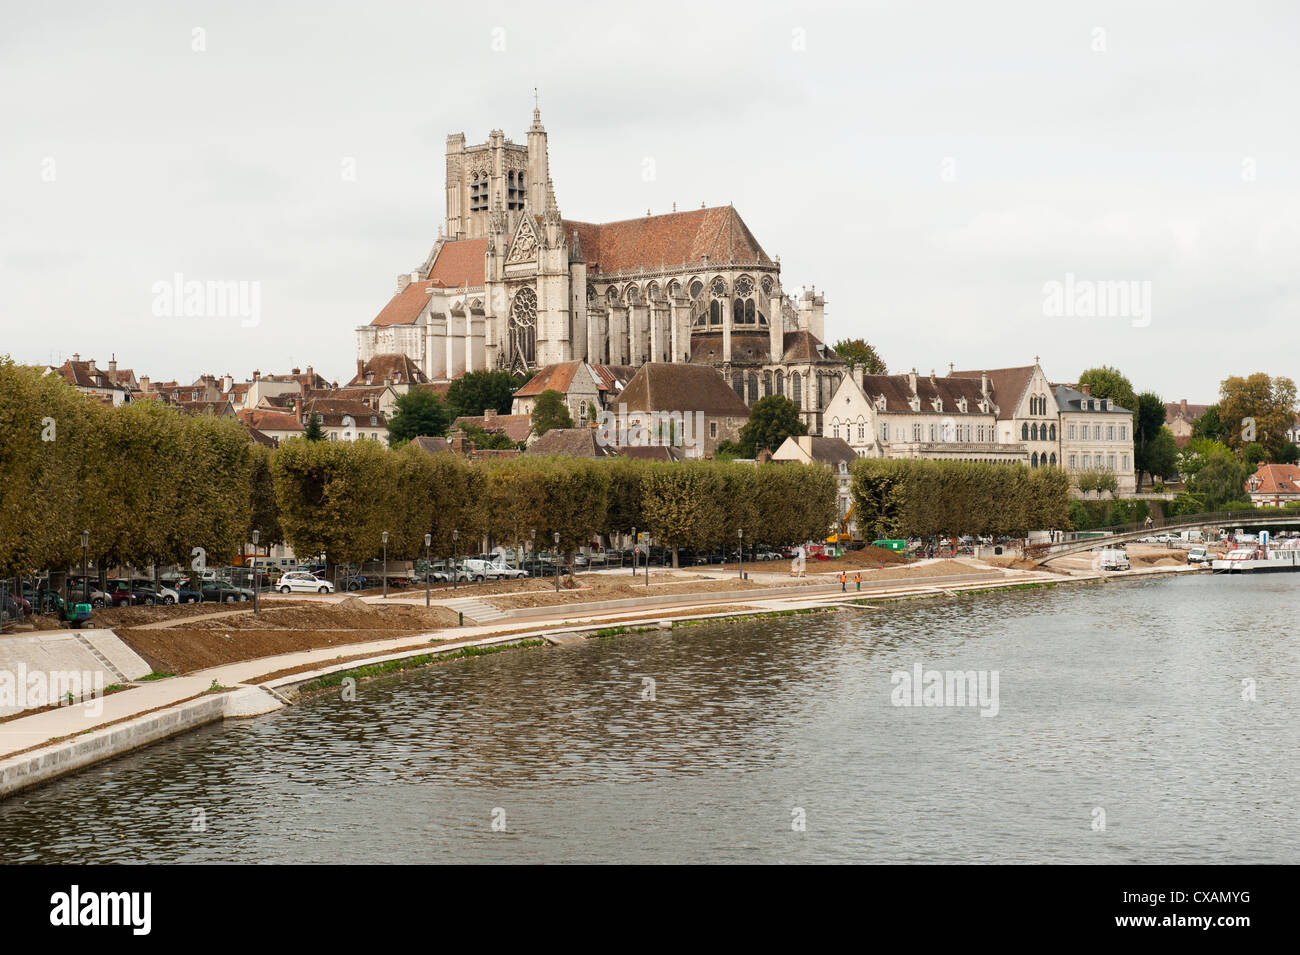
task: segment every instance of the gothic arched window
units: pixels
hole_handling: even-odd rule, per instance
[[[1054,423],[1050,425],[1050,440],[1056,440],[1057,436],[1057,428]]]
[[[772,373],[769,371],[765,371],[763,375],[763,393],[764,397],[773,395],[773,386]]]
[[[1038,455],[1036,452],[1032,455],[1031,462],[1031,467],[1037,468],[1039,463]]]
[[[749,399],[751,402],[756,401],[760,397],[759,392],[759,380],[756,372],[750,372],[748,376],[748,387]]]
[[[714,299],[710,304],[709,310],[710,324],[721,324],[722,316],[721,304],[718,300]]]
[[[793,372],[791,382],[791,394],[793,402],[798,406],[802,408],[802,381],[799,372]]]
[[[511,307],[509,322],[509,364],[512,369],[531,368],[536,361],[536,343],[537,299],[535,291],[526,285],[517,292]]]
[[[703,283],[697,279],[690,284],[689,291],[690,298],[695,299],[699,298],[704,289]]]
[[[1050,454],[1050,465],[1055,466],[1057,462],[1055,453]]]
[[[1027,423],[1022,423],[1022,440],[1029,440],[1029,427]]]

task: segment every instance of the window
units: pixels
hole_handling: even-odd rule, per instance
[[[710,421],[709,426],[710,438],[717,438],[718,432],[718,427],[716,421]]]
[[[857,440],[860,442],[866,441],[865,437],[866,427],[864,423],[859,423],[857,427]]]
[[[1108,425],[1106,429],[1106,435],[1108,441],[1113,441],[1115,438],[1115,427],[1112,425]]]
[[[509,334],[509,362],[512,368],[520,369],[532,366],[535,360],[536,344],[537,296],[531,286],[523,286],[516,294],[511,307],[508,330]]]
[[[1029,440],[1029,427],[1027,423],[1023,423],[1022,426],[1022,440]]]
[[[798,406],[802,407],[802,381],[799,373],[795,372],[792,376],[792,400]]]
[[[1077,439],[1077,429],[1076,425],[1072,423],[1068,427],[1068,438],[1073,441]]]
[[[1100,424],[1096,424],[1093,429],[1094,433],[1094,440],[1100,441],[1102,438],[1102,428]]]
[[[1077,469],[1077,455],[1071,454],[1069,457],[1069,468],[1072,470]]]
[[[912,440],[919,443],[922,439],[922,427],[921,423],[914,423],[912,426]]]
[[[1057,427],[1054,423],[1050,425],[1050,440],[1055,441],[1057,437]]]
[[[1109,470],[1114,471],[1116,466],[1116,457],[1113,453],[1107,456],[1107,466]]]
[[[329,441],[333,442],[337,441],[338,437],[338,433],[335,431],[331,431],[329,434]]]
[[[881,425],[880,433],[882,442],[887,443],[889,442],[889,426],[887,422]]]
[[[1037,423],[1035,423],[1030,427],[1030,432],[1031,440],[1035,441],[1039,440],[1039,427]]]
[[[931,423],[928,428],[929,440],[932,444],[938,440],[937,435],[937,429],[935,424]]]
[[[1051,466],[1056,466],[1057,460],[1055,453],[1050,454],[1050,462]]]
[[[1084,454],[1082,457],[1082,467],[1085,471],[1091,467],[1091,460],[1090,455]]]
[[[1129,461],[1129,455],[1124,453],[1121,457],[1121,470],[1126,473],[1130,470]]]
[[[580,422],[585,423],[587,418],[587,403],[585,399],[580,401],[579,406],[579,418]]]
[[[1128,429],[1126,425],[1119,425],[1119,440],[1127,440],[1128,436]]]
[[[370,424],[372,427],[377,426],[378,422],[376,416],[370,416]]]
[[[507,175],[507,210],[523,210],[525,192],[524,185],[525,175],[523,171],[509,171]]]
[[[763,393],[764,397],[773,395],[773,388],[772,373],[766,370],[763,374]]]
[[[1032,455],[1031,462],[1031,467],[1037,468],[1039,463],[1038,455],[1036,452]]]

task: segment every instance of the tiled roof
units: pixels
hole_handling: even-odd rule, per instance
[[[607,273],[676,264],[701,262],[707,255],[712,265],[734,261],[772,263],[750,230],[731,205],[665,214],[600,224],[564,220],[563,227],[565,236],[571,243],[576,232],[589,271]]]
[[[638,460],[661,461],[676,461],[684,459],[685,455],[681,448],[675,446],[661,445],[649,445],[645,446],[619,446],[616,450],[618,456]]]
[[[348,385],[367,385],[367,374],[372,375],[370,384],[381,385],[386,378],[397,384],[422,383],[428,381],[426,376],[408,355],[399,353],[383,353],[374,355],[364,363],[359,360],[357,373]]]
[[[379,427],[386,426],[386,418],[381,412],[360,400],[330,396],[326,397],[312,397],[304,403],[304,419],[318,415],[323,417],[322,424],[329,426],[344,426],[344,417],[351,417],[356,427]],[[371,423],[371,417],[375,418],[375,422]]]
[[[982,399],[979,379],[949,378],[931,378],[917,374],[916,379],[916,394],[920,402],[919,412],[940,413],[947,415],[958,415],[963,413],[960,409],[959,400],[964,398],[966,402],[966,414],[980,414],[979,403]],[[885,411],[912,413],[910,401],[912,396],[909,374],[893,375],[863,375],[862,391],[873,404],[882,394],[885,399]],[[934,404],[935,399],[942,399],[942,411],[936,411]]]
[[[253,427],[247,427],[251,442],[255,444],[260,444],[269,447],[274,448],[278,447],[278,440]]]
[[[234,411],[233,407],[228,400],[223,399],[216,401],[180,401],[176,402],[177,407],[184,413],[197,415],[210,414],[219,417],[225,417],[233,415]]]
[[[622,391],[634,376],[637,370],[636,366],[626,365],[612,365],[596,364],[590,366],[597,380],[600,390],[615,394]]]
[[[452,450],[449,442],[445,437],[425,436],[419,436],[412,439],[411,443],[415,446],[431,454]]]
[[[783,334],[783,362],[815,362],[820,361],[837,362],[842,361],[831,348],[823,343],[808,330],[800,330]]]
[[[1251,493],[1260,494],[1300,494],[1300,466],[1292,465],[1261,463],[1257,471],[1247,481],[1246,489]]]
[[[770,358],[770,336],[768,331],[732,332],[732,362],[767,362]],[[723,359],[723,335],[719,331],[701,334],[693,333],[691,337],[691,354],[690,361],[696,363],[721,363]]]
[[[525,452],[529,455],[559,455],[567,457],[592,458],[600,458],[614,456],[613,449],[600,445],[597,440],[597,430],[590,428],[573,428],[571,429],[551,429],[535,441]]]
[[[411,282],[405,289],[395,295],[372,321],[370,326],[381,327],[414,324],[428,303],[429,297],[427,290],[430,283],[426,281]]]
[[[243,410],[237,413],[240,420],[249,427],[262,431],[303,431],[303,426],[296,415],[291,412],[260,408]]]
[[[454,288],[465,286],[482,287],[485,281],[485,256],[487,245],[487,238],[444,241],[438,252],[428,278],[432,283]]]
[[[853,448],[843,439],[835,437],[802,436],[795,438],[802,446],[806,440],[810,446],[804,448],[815,462],[831,465],[837,465],[841,462],[850,463],[856,460],[857,455]]]
[[[1197,404],[1190,404],[1184,399],[1177,402],[1165,402],[1166,423],[1170,423],[1181,418],[1190,423],[1201,417],[1208,409],[1209,405]]]
[[[716,369],[707,365],[656,362],[643,365],[619,396],[619,404],[626,404],[628,411],[700,412],[716,416],[748,417],[749,409]]]
[[[973,379],[976,383],[977,391],[981,375],[987,375],[990,380],[995,400],[999,410],[999,420],[1007,420],[1013,417],[1031,381],[1036,366],[1023,366],[1011,368],[967,371],[951,371],[947,377]]]
[[[479,428],[488,433],[503,433],[514,442],[525,442],[531,433],[531,419],[529,415],[504,415],[496,414],[491,416],[466,416],[457,418],[453,423],[453,428],[468,426]]]
[[[514,397],[529,397],[539,395],[546,390],[554,390],[566,395],[576,374],[584,363],[579,360],[548,365],[541,368],[527,383],[514,393]]]

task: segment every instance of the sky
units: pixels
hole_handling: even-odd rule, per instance
[[[181,2],[5,4],[0,23],[0,351],[26,363],[57,364],[74,352],[163,380],[229,373],[240,379],[307,366],[343,383],[355,372],[355,328],[368,323],[394,292],[397,275],[423,263],[443,221],[445,136],[459,131],[476,144],[495,128],[524,143],[537,89],[558,203],[565,218],[599,222],[731,202],[781,268],[788,293],[812,284],[826,296],[827,339],[865,337],[895,372],[1005,367],[1040,360],[1051,381],[1074,381],[1081,369],[1109,363],[1167,400],[1214,401],[1221,378],[1241,373],[1300,376],[1300,130],[1295,95],[1300,88],[1300,6],[1291,3],[1099,2],[660,3],[630,7],[592,3]],[[243,283],[248,309],[194,316],[161,294],[181,280]]]

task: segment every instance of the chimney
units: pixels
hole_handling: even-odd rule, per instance
[[[295,397],[294,402],[294,412],[299,421],[302,422],[302,402],[300,397]]]
[[[1081,389],[1082,393],[1086,396],[1090,396],[1090,384],[1086,382],[1081,385]]]
[[[306,376],[308,380],[309,386],[314,378],[313,366],[308,365],[306,371]]]
[[[989,395],[989,380],[986,372],[982,372],[981,377],[981,394],[983,399],[987,400]]]
[[[931,370],[930,377],[930,382],[932,386],[936,385],[936,378],[934,369]]]
[[[116,384],[117,361],[116,363],[115,353],[112,352],[109,365],[109,377],[112,382]]]
[[[298,377],[301,373],[301,369],[297,367],[291,368],[291,374]]]
[[[255,370],[252,376],[252,380],[255,382],[260,379],[260,370]]]
[[[1182,416],[1186,417],[1187,413],[1187,401],[1185,398],[1180,400],[1180,405]]]
[[[88,371],[92,374],[96,373],[96,360],[92,358],[87,359]]]
[[[357,362],[357,366],[356,375],[359,379],[363,375],[364,369],[364,361],[358,357]]]
[[[485,425],[495,420],[496,414],[495,409],[489,408],[485,408],[483,414],[483,416]]]
[[[915,368],[912,368],[908,375],[908,380],[910,393],[914,395],[917,393],[917,373]]]
[[[151,392],[151,383],[148,376],[141,376],[139,380],[140,386],[142,392]]]

